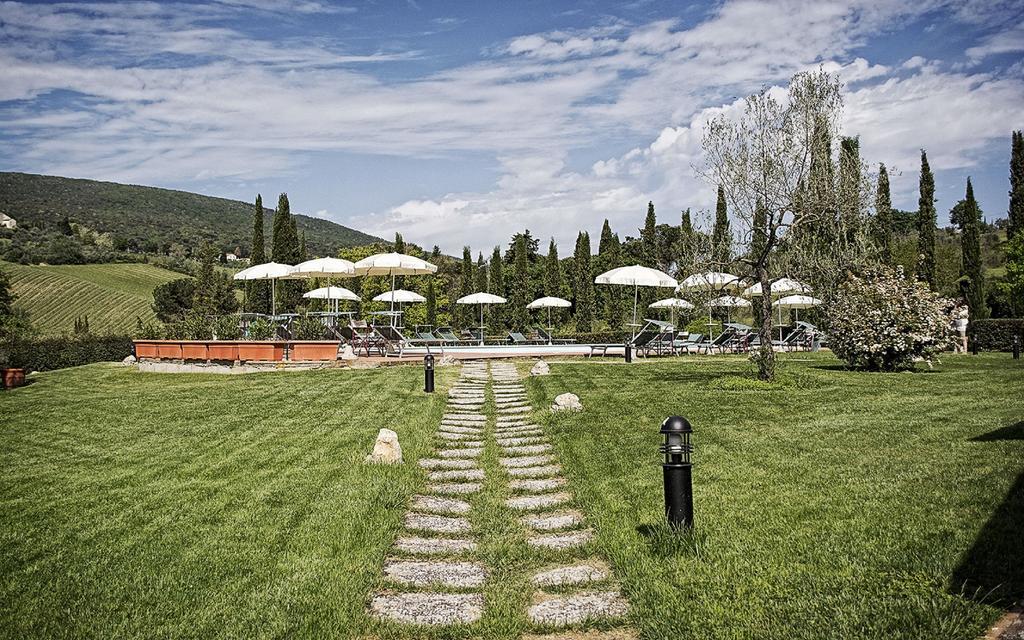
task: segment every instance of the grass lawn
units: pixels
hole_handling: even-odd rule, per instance
[[[750,366],[738,357],[688,358],[626,365],[610,361],[554,363],[551,376],[526,382],[536,408],[546,406],[554,395],[568,390],[581,396],[585,413],[543,418],[573,489],[634,609],[629,622],[646,638],[976,638],[998,614],[997,599],[1024,595],[1020,531],[1024,530],[1024,410],[1020,399],[1024,367],[1005,356],[950,357],[936,372],[886,375],[842,372],[830,356],[788,356],[780,384],[765,387],[744,377]],[[368,595],[382,586],[382,566],[412,494],[426,481],[416,466],[370,467],[360,464],[380,426],[399,430],[407,461],[430,453],[446,397],[422,395],[420,367],[219,376],[141,374],[119,367],[96,365],[38,375],[30,386],[0,396],[0,635],[11,637],[326,637],[423,637],[421,632],[375,622],[364,614]],[[480,554],[492,571],[484,620],[476,626],[429,633],[428,637],[517,637],[523,629],[524,570],[546,559],[523,550],[523,533],[500,507],[504,489],[492,482],[495,453],[490,444],[484,458],[488,479],[471,512],[482,535]],[[695,426],[696,534],[679,538],[663,528],[658,425],[672,412],[687,416]],[[439,392],[454,379],[456,369],[441,368]]]

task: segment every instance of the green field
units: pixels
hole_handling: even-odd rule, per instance
[[[597,533],[596,550],[609,559],[633,610],[628,623],[645,638],[978,638],[1010,599],[1024,595],[1024,560],[1019,549],[1024,509],[1024,414],[1019,401],[1022,366],[1002,354],[950,357],[932,373],[870,374],[844,371],[826,354],[787,355],[778,385],[755,383],[743,358],[698,357],[629,364],[614,361],[552,363],[552,375],[526,382],[534,407],[541,410],[558,392],[577,392],[587,411],[556,417],[538,409],[581,509]],[[217,376],[142,374],[110,364],[38,374],[27,388],[0,394],[0,510],[0,635],[8,637],[241,637],[516,638],[530,629],[522,615],[530,594],[521,576],[547,559],[523,550],[523,531],[501,504],[504,490],[489,481],[474,503],[474,526],[482,531],[481,554],[492,571],[486,616],[477,626],[425,631],[377,623],[365,614],[369,594],[383,587],[382,565],[413,494],[427,482],[415,464],[386,468],[362,465],[378,427],[396,428],[410,463],[432,451],[445,396],[423,394],[420,367]],[[662,419],[677,412],[694,423],[696,530],[693,536],[671,536],[663,525],[658,426]],[[456,370],[441,368],[438,391],[452,383]],[[492,477],[496,455],[489,443],[483,463]]]
[[[91,330],[95,333],[130,332],[134,329],[137,316],[145,321],[154,319],[152,291],[156,286],[186,276],[151,265],[131,263],[45,266],[29,266],[0,262],[0,267],[10,275],[13,292],[18,297],[14,306],[28,310],[35,330],[44,335],[56,335],[72,331],[76,317],[88,315]]]

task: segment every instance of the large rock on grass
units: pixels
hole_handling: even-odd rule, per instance
[[[550,371],[549,365],[544,360],[540,360],[532,367],[530,374],[532,376],[540,376],[549,375]]]
[[[397,464],[403,462],[402,452],[397,433],[389,429],[381,428],[376,439],[372,453],[366,457],[366,462],[378,464]]]
[[[552,412],[572,411],[577,412],[582,411],[583,407],[578,396],[571,393],[564,393],[556,397],[554,403],[551,408]]]

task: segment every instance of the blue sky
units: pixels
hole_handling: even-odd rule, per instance
[[[259,191],[269,204],[287,190],[293,210],[328,218],[388,237],[400,230],[407,240],[457,253],[464,243],[484,252],[524,227],[569,249],[579,228],[596,233],[605,217],[621,235],[634,235],[652,199],[662,221],[675,222],[683,207],[699,211],[712,205],[714,188],[697,177],[702,129],[710,117],[764,86],[784,86],[793,73],[823,65],[846,82],[843,133],[860,136],[864,160],[893,167],[894,203],[916,209],[919,148],[925,147],[936,175],[940,222],[962,193],[969,174],[988,219],[1005,216],[1010,130],[1024,128],[1024,1],[924,0],[658,2],[431,2],[420,0],[340,3],[310,0],[223,0],[216,2],[152,2],[0,3],[0,168],[171,187],[251,201]]]

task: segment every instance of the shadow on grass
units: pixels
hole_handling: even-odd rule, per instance
[[[911,369],[907,369],[896,371],[872,371],[865,369],[861,369],[842,364],[824,364],[810,366],[807,368],[825,371],[840,371],[847,372],[872,373],[880,375],[895,375],[903,373],[924,374],[939,374],[944,372],[940,367],[928,369],[926,364]]]
[[[637,526],[636,530],[645,541],[654,556],[661,557],[688,556],[702,558],[707,541],[706,535],[698,529],[677,529],[669,526],[667,522],[655,524],[644,524]]]
[[[1024,530],[1024,471],[1018,476],[1003,500],[983,527],[971,547],[961,559],[951,578],[951,589],[955,595],[963,595],[972,599],[1005,604],[1024,597],[1024,554],[1021,549],[1022,537]]]
[[[978,442],[1012,440],[1024,440],[1024,420],[1020,422],[996,429],[987,433],[969,439],[969,441]]]

